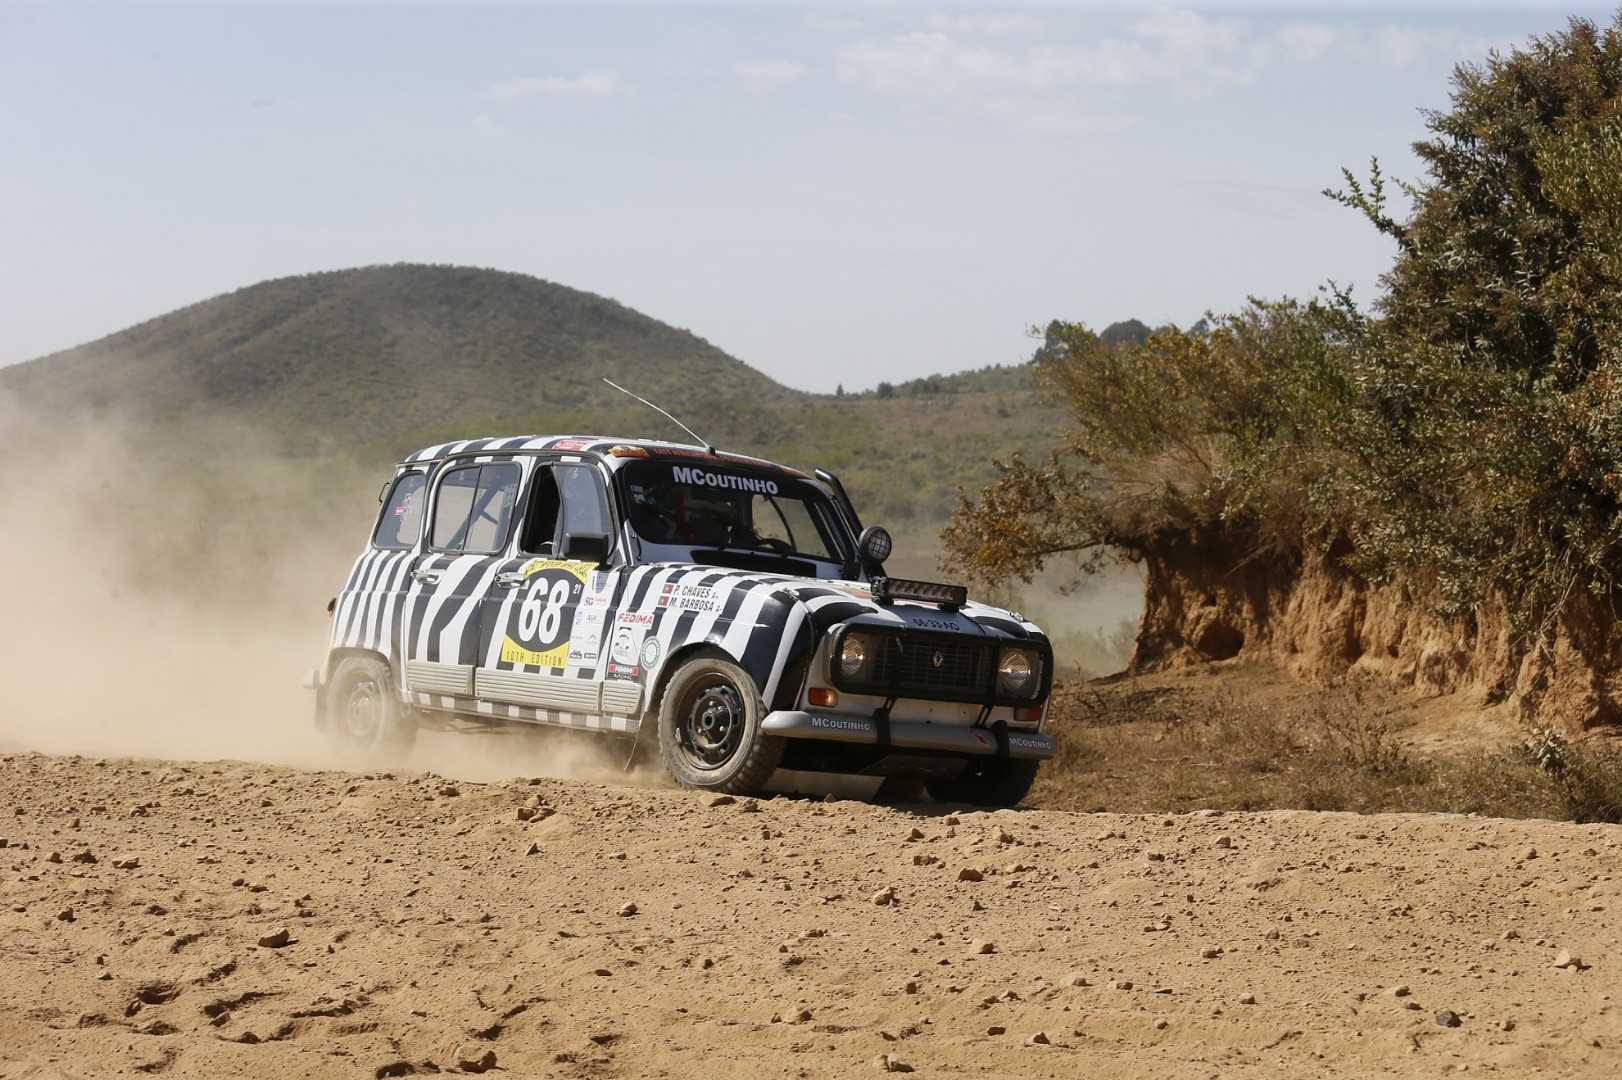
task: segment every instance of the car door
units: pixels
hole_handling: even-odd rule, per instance
[[[592,464],[580,461],[541,461],[532,472],[525,501],[525,517],[514,554],[494,576],[484,601],[477,689],[481,700],[539,709],[538,719],[551,722],[594,725],[604,712],[620,712],[625,692],[611,693],[607,710],[602,699],[607,646],[604,637],[622,575],[620,567],[566,556],[569,537],[595,535],[613,538],[614,528],[601,472]]]
[[[406,687],[423,704],[460,708],[473,696],[479,644],[480,608],[505,557],[523,473],[520,463],[508,457],[447,462],[435,475],[424,544],[410,572],[403,644]]]

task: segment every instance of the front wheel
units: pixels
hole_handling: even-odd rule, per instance
[[[671,678],[660,701],[658,721],[660,753],[670,774],[682,787],[735,794],[758,790],[776,768],[784,752],[785,739],[760,731],[765,709],[754,683],[746,671],[728,659],[705,655],[687,661]]]
[[[406,715],[389,681],[387,668],[378,661],[361,657],[349,657],[338,665],[327,693],[326,733],[344,758],[360,763],[400,760],[408,753],[415,741],[418,726]]]
[[[927,790],[937,802],[965,803],[985,807],[1014,807],[1027,795],[1034,782],[1040,764],[1040,760],[989,757],[968,762],[963,773],[950,779],[926,781]]]

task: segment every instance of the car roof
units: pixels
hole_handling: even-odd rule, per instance
[[[632,461],[653,459],[684,460],[746,467],[808,479],[804,473],[763,459],[664,441],[602,436],[536,436],[532,435],[461,440],[439,444],[419,450],[405,458],[401,465],[432,463],[454,456],[474,456],[519,452],[547,451],[586,454],[597,458],[612,469],[617,469]]]

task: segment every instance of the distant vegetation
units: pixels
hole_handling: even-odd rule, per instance
[[[679,428],[601,382],[605,376],[652,400],[722,448],[840,474],[868,522],[883,522],[897,532],[908,573],[935,572],[936,533],[948,519],[959,488],[978,489],[995,477],[992,462],[1057,439],[1059,412],[1033,395],[1030,365],[994,367],[839,395],[810,394],[783,386],[702,340],[602,298],[526,276],[468,268],[398,265],[314,274],[270,281],[189,306],[82,347],[0,370],[0,397],[17,403],[46,431],[117,431],[123,440],[119,504],[150,574],[176,573],[191,560],[275,561],[288,526],[310,534],[340,530],[348,543],[360,532],[385,469],[406,452],[436,441],[493,434],[604,433],[687,440]]]

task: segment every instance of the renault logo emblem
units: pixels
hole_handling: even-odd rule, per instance
[[[945,655],[940,651],[936,649],[931,658],[931,663],[934,668],[938,669],[942,667],[945,662]]]

